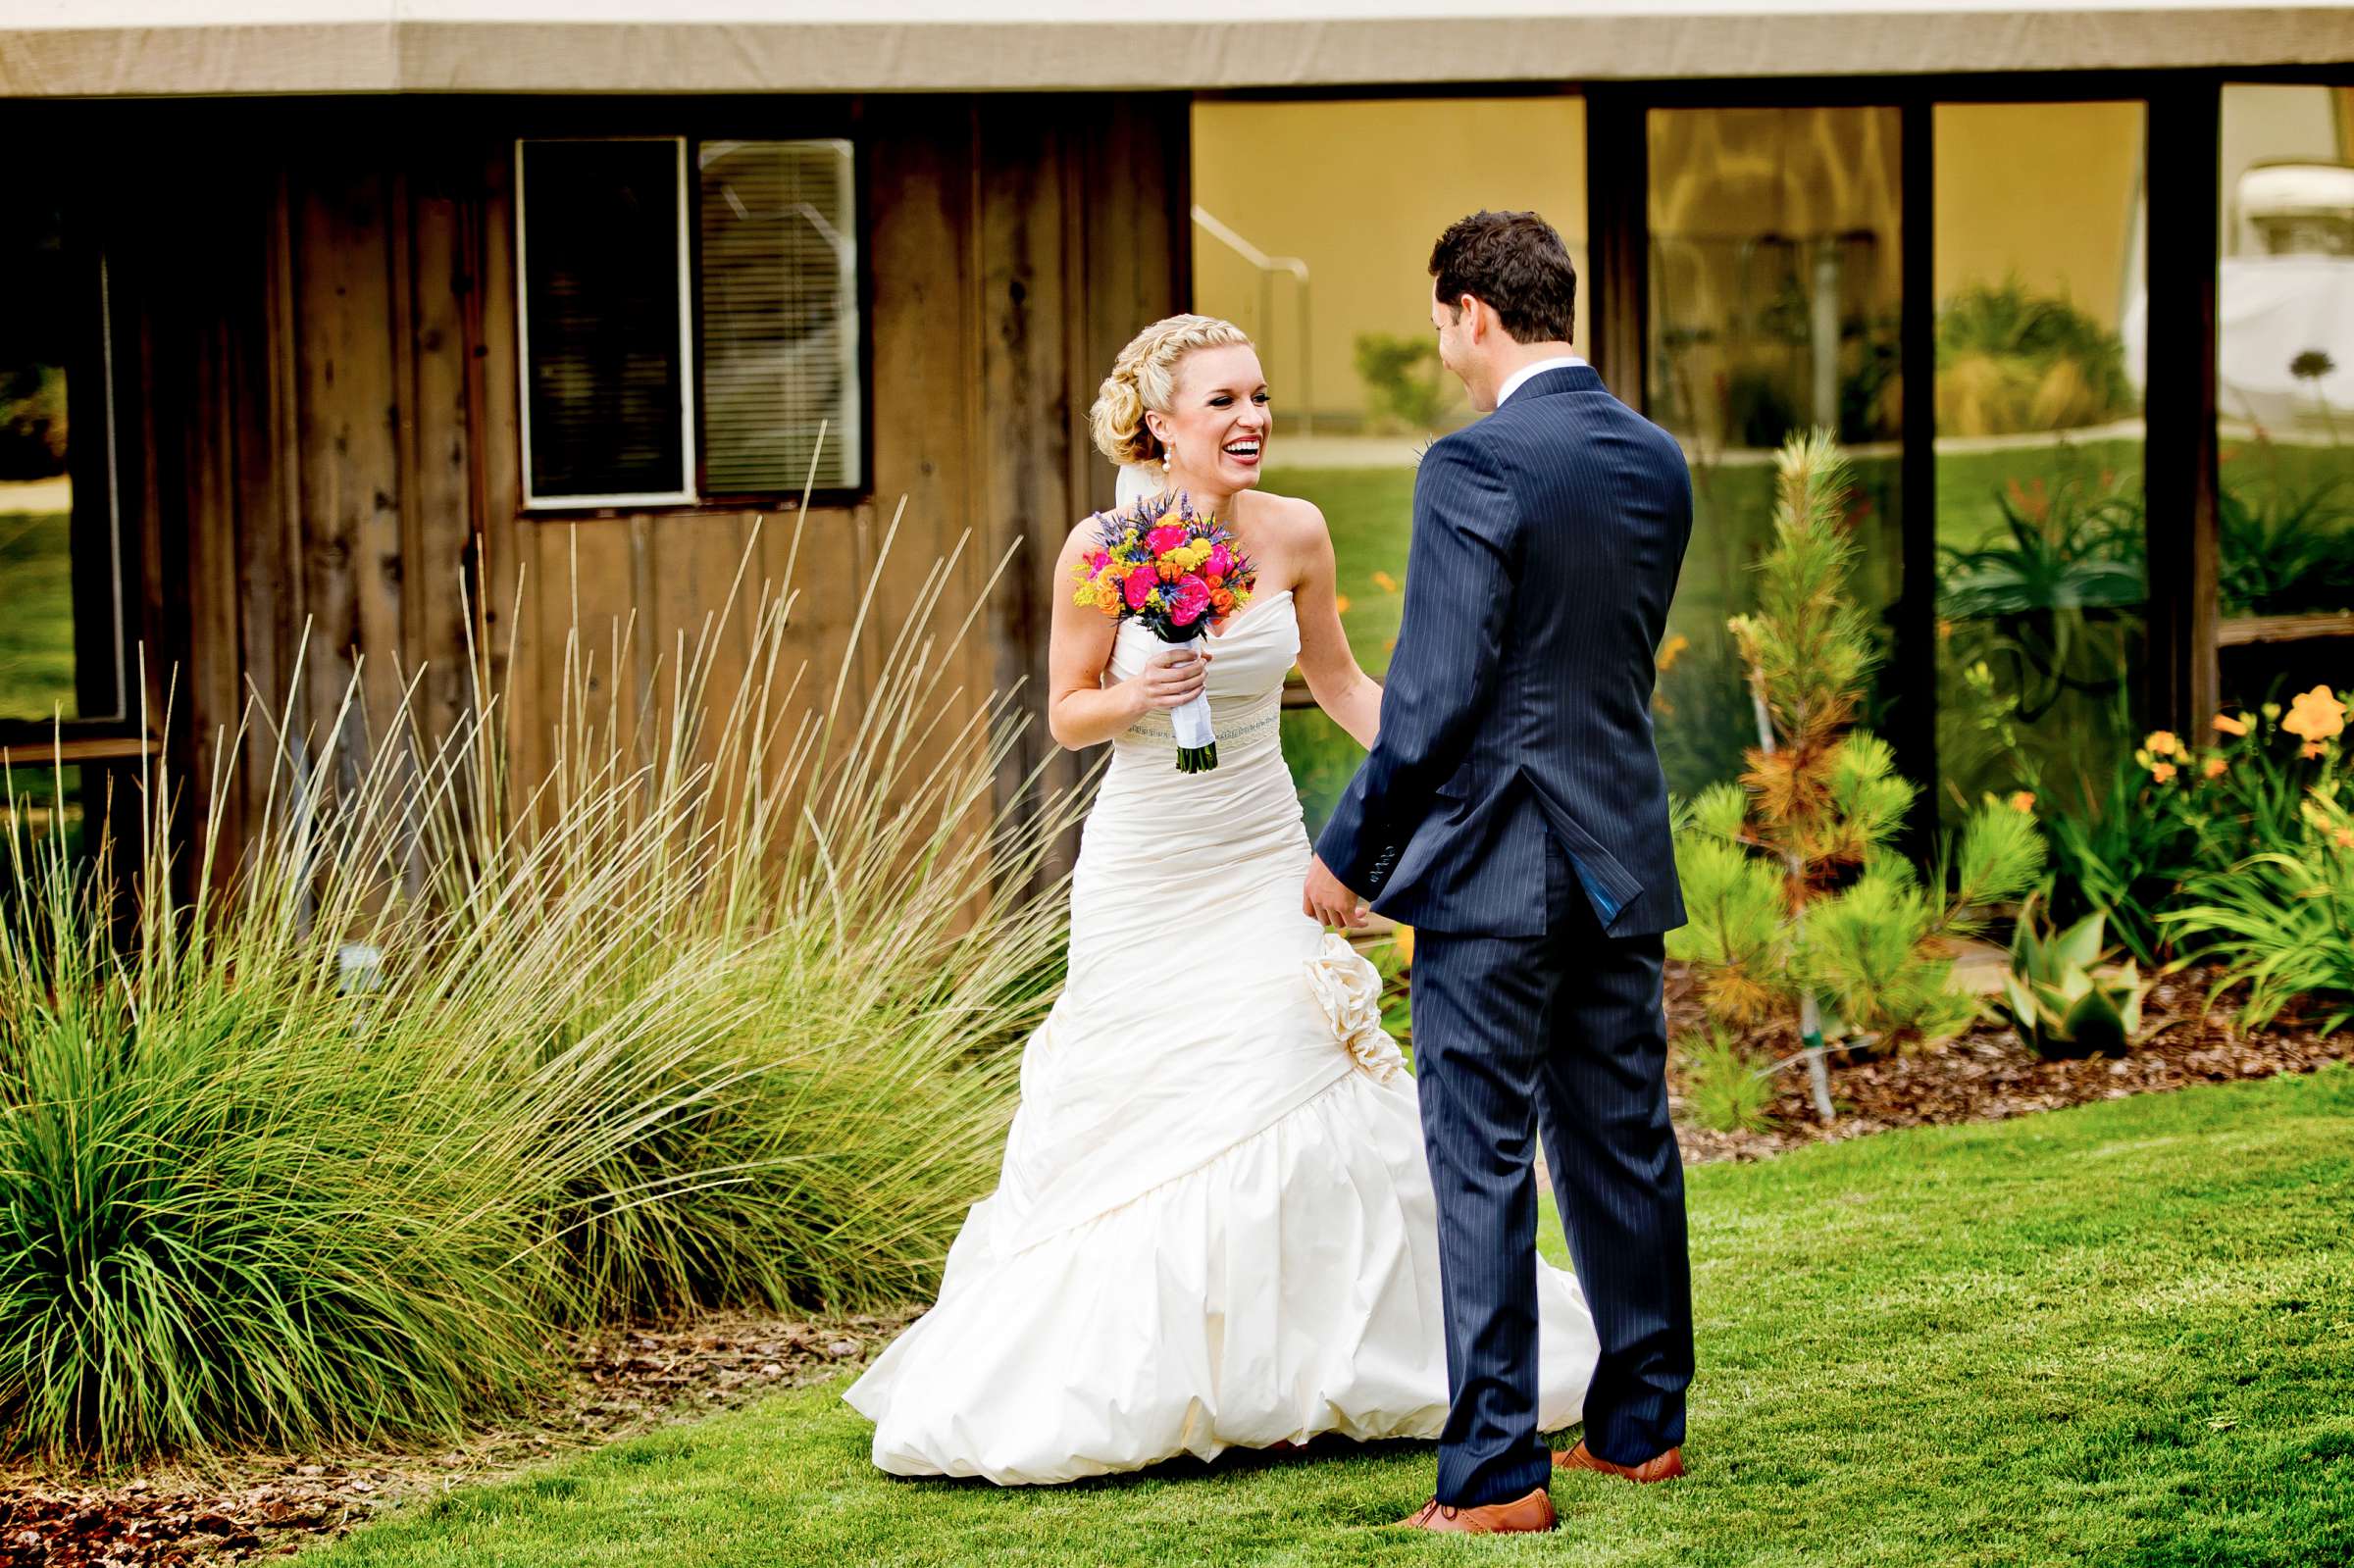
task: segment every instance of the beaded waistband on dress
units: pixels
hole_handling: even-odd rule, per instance
[[[1237,713],[1214,717],[1215,741],[1222,752],[1276,736],[1281,721],[1280,691]],[[1155,711],[1140,717],[1117,739],[1175,750],[1177,746],[1173,723],[1165,712]]]

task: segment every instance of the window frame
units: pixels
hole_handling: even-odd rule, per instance
[[[856,251],[853,300],[856,390],[848,416],[856,421],[860,464],[852,483],[811,488],[811,505],[851,505],[872,497],[874,481],[873,281],[869,158],[852,123],[705,126],[693,131],[569,129],[513,134],[513,209],[520,509],[530,520],[629,512],[731,512],[799,503],[803,493],[798,483],[757,490],[710,489],[703,428],[705,409],[703,290],[697,148],[710,141],[839,141],[849,146],[850,235]],[[678,148],[682,385],[685,488],[680,491],[541,497],[532,490],[527,201],[522,152],[528,142],[669,141]]]
[[[697,500],[693,487],[700,460],[697,448],[699,382],[694,315],[690,299],[694,287],[689,244],[688,138],[683,135],[620,134],[516,137],[514,151],[516,289],[519,413],[521,449],[520,478],[525,511],[690,505]],[[576,143],[670,142],[674,149],[676,248],[680,280],[680,415],[682,441],[681,490],[574,494],[540,497],[534,492],[531,412],[533,400],[526,147],[535,143]]]
[[[141,732],[133,651],[141,639],[139,564],[127,531],[133,497],[127,497],[121,456],[121,379],[135,373],[116,355],[115,287],[96,213],[85,199],[69,199],[65,208],[68,253],[77,259],[81,283],[69,307],[78,319],[67,368],[70,428],[97,431],[96,439],[74,441],[66,462],[73,497],[69,518],[75,650],[76,717],[57,719],[0,712],[0,742],[11,768],[49,765],[55,747],[69,754],[68,764],[144,751],[148,738]],[[111,707],[97,712],[91,699],[102,683],[111,689]]]

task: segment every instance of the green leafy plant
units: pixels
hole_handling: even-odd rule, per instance
[[[2322,1027],[2327,1033],[2354,1016],[2354,812],[2346,801],[2342,741],[2349,695],[2318,687],[2299,696],[2279,722],[2279,732],[2299,742],[2300,761],[2316,764],[2316,772],[2299,795],[2295,830],[2267,833],[2263,848],[2236,863],[2202,870],[2185,885],[2186,906],[2163,914],[2162,920],[2179,929],[2185,942],[2224,965],[2224,986],[2246,984],[2250,992],[2242,1018],[2257,1026],[2309,998],[2329,1009]]]
[[[1356,367],[1369,393],[1371,410],[1376,419],[1391,419],[1416,433],[1439,430],[1453,401],[1434,338],[1427,333],[1408,336],[1377,332],[1358,333],[1354,344]]]
[[[1990,906],[2024,891],[2041,872],[2044,849],[2031,815],[1989,800],[1967,824],[1953,869],[1928,888],[1890,847],[1918,791],[1896,773],[1889,746],[1853,723],[1874,656],[1868,621],[1847,590],[1858,548],[1846,523],[1847,466],[1835,442],[1822,432],[1789,441],[1778,456],[1774,541],[1758,564],[1758,610],[1728,623],[1748,676],[1758,739],[1741,782],[1714,785],[1694,799],[1678,826],[1677,858],[1691,923],[1669,936],[1669,952],[1693,966],[1712,1022],[1737,1032],[1783,1020],[1794,1025],[1808,1064],[1816,1114],[1832,1120],[1823,1051],[1836,1028],[1885,1048],[1950,1036],[1976,1016],[1976,999],[1950,988],[1943,938],[1983,928]]]
[[[2088,914],[2057,934],[2041,928],[2031,898],[2015,926],[2010,970],[2004,977],[2002,1002],[2021,1041],[2045,1059],[2124,1053],[2140,1033],[2140,1003],[2148,987],[2131,961],[2105,968],[2105,925],[2101,913]]]
[[[2146,551],[2141,502],[2111,475],[2094,484],[2073,478],[2051,487],[2011,481],[1997,498],[2003,525],[1969,549],[1940,546],[1937,609],[1962,643],[1965,660],[1991,662],[2004,688],[2015,694],[2020,719],[2032,725],[2070,690],[2102,697],[2118,689],[2127,669],[2124,640],[2130,631],[2127,615],[2146,599]]]
[[[2219,496],[2219,593],[2226,615],[2263,615],[2336,610],[2354,606],[2354,506],[2349,506],[2345,475],[2324,475],[2300,488],[2277,481],[2225,488]]]
[[[1685,1098],[1695,1120],[1704,1127],[1722,1132],[1768,1130],[1775,1122],[1769,1110],[1774,1098],[1773,1064],[1758,1062],[1734,1036],[1718,1026],[1678,1037],[1675,1047],[1683,1068]]]

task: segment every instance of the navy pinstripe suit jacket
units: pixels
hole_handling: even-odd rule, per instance
[[[1591,367],[1571,365],[1530,379],[1491,416],[1431,445],[1417,475],[1404,620],[1382,696],[1380,736],[1318,839],[1318,854],[1343,883],[1399,922],[1448,933],[1536,936],[1548,931],[1546,837],[1565,852],[1603,929],[1615,936],[1667,931],[1685,919],[1671,850],[1667,798],[1650,719],[1658,648],[1692,525],[1690,474],[1675,440],[1612,396]]]

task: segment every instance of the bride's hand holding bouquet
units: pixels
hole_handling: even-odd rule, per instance
[[[1233,534],[1211,519],[1195,513],[1183,492],[1146,497],[1127,509],[1100,515],[1097,546],[1074,567],[1075,604],[1094,607],[1115,621],[1136,620],[1162,641],[1202,656],[1201,642],[1209,627],[1247,606],[1256,580],[1255,567],[1240,552]],[[1180,772],[1205,772],[1218,764],[1206,691],[1199,690],[1172,711]]]

